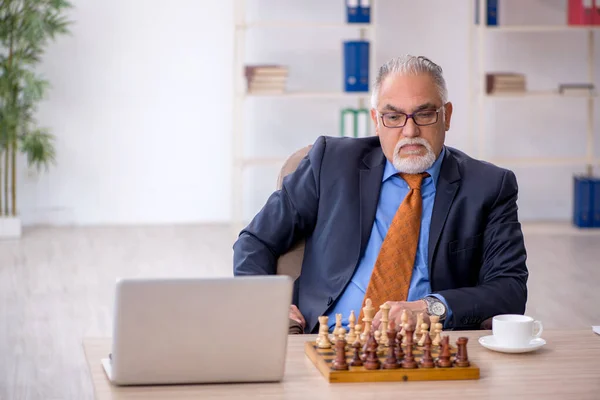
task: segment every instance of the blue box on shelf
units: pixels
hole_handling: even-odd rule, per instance
[[[582,228],[600,228],[600,178],[588,176],[573,176],[573,224]]]

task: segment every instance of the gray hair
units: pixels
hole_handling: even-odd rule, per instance
[[[443,76],[443,72],[441,67],[425,57],[421,56],[404,55],[390,60],[380,67],[378,74],[375,80],[371,98],[371,107],[376,108],[378,104],[378,98],[381,85],[385,78],[391,74],[415,74],[428,73],[432,77],[437,88],[443,104],[447,103],[448,94],[445,80]]]

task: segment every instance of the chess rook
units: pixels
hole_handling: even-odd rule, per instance
[[[320,324],[319,329],[319,335],[317,339],[317,343],[318,347],[324,349],[328,349],[332,347],[332,344],[329,337],[328,326],[328,316],[320,316],[318,319]]]
[[[467,367],[471,365],[468,359],[467,349],[468,337],[459,337],[457,341],[457,357],[456,355],[455,365],[459,367]]]

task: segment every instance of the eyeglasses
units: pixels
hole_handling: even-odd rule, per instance
[[[380,114],[381,119],[384,126],[390,128],[396,128],[405,126],[409,118],[412,118],[416,125],[421,126],[433,125],[437,122],[439,113],[443,108],[443,106],[435,110],[426,110],[418,111],[412,114],[408,114],[397,112],[384,113]]]

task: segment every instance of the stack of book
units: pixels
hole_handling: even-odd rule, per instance
[[[559,84],[558,92],[562,95],[585,95],[590,96],[595,94],[595,88],[593,84],[589,83],[568,83],[563,84]]]
[[[493,94],[516,93],[522,93],[526,91],[526,82],[524,74],[514,73],[488,73],[486,76],[486,94]]]
[[[254,94],[279,94],[285,92],[288,73],[287,67],[278,65],[248,65],[245,69],[245,74],[247,81],[247,92]]]

